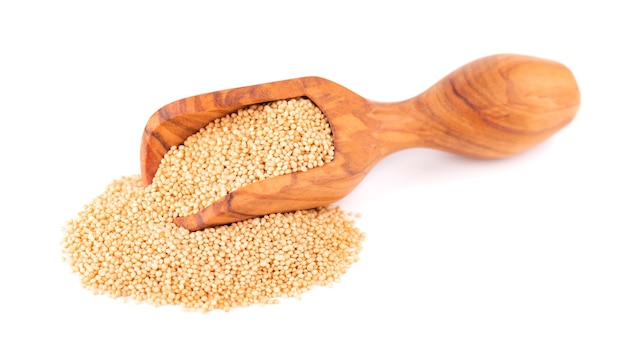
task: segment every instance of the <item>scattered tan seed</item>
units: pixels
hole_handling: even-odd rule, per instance
[[[319,109],[307,98],[298,98],[250,106],[215,121],[166,154],[155,176],[153,184],[144,189],[140,176],[123,177],[114,181],[64,227],[63,258],[80,277],[83,286],[97,294],[106,294],[156,305],[175,304],[189,310],[207,311],[260,304],[275,304],[283,297],[298,297],[315,285],[331,285],[357,260],[364,234],[357,229],[351,217],[335,205],[310,210],[273,214],[228,225],[191,232],[172,223],[174,217],[194,213],[235,189],[262,179],[299,170],[304,171],[330,162],[334,156],[330,127]]]

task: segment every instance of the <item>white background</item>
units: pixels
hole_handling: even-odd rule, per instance
[[[522,2],[440,1],[409,5],[409,1],[343,2],[336,0],[301,3],[266,1],[175,2],[91,1],[5,1],[0,6],[1,205],[0,257],[0,345],[45,344],[79,345],[240,344],[263,345],[333,344],[444,345],[626,345],[626,191],[624,162],[626,146],[624,12],[610,1],[526,1]],[[156,308],[93,295],[82,288],[60,256],[61,227],[116,177],[139,173],[139,143],[146,120],[161,106],[183,97],[234,87],[311,75],[322,76],[376,101],[398,101],[417,95],[456,68],[472,60],[495,53],[516,53],[557,60],[568,66],[577,77],[583,100],[576,120],[544,144],[514,158],[495,161],[472,160],[426,149],[411,149],[385,158],[350,196],[339,203],[349,210],[364,214],[357,224],[368,235],[360,259],[334,288],[317,288],[302,297],[273,306],[236,309],[230,312],[188,313],[177,307]]]

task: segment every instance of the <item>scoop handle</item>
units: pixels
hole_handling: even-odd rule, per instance
[[[574,117],[580,105],[580,93],[574,76],[566,66],[555,61],[520,55],[503,54],[482,58],[465,65],[451,73],[423,93],[406,101],[394,103],[376,103],[378,124],[376,136],[388,153],[411,147],[427,147],[478,158],[497,158],[511,156],[524,151],[543,141],[569,123]]]

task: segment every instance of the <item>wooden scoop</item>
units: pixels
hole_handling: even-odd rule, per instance
[[[545,140],[571,121],[579,108],[580,96],[576,81],[569,69],[557,62],[519,55],[495,55],[476,60],[456,70],[420,95],[405,101],[388,103],[370,101],[331,81],[316,77],[308,77],[220,91],[189,97],[164,106],[149,119],[141,142],[141,168],[144,184],[150,184],[165,153],[173,146],[182,144],[186,138],[216,119],[249,105],[303,96],[313,101],[326,116],[331,127],[335,149],[334,161],[307,171],[278,176],[245,186],[231,193],[194,215],[176,218],[173,222],[190,230],[195,230],[273,213],[305,209],[327,205],[340,199],[353,190],[380,159],[396,151],[416,147],[433,148],[477,158],[502,158],[522,152]]]

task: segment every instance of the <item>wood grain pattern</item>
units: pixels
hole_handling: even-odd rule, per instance
[[[197,214],[178,218],[174,222],[191,230],[234,222],[261,215],[317,207],[337,201],[353,190],[379,160],[396,151],[416,147],[427,147],[478,158],[502,158],[522,152],[545,140],[572,120],[579,108],[580,96],[577,84],[570,70],[558,62],[520,55],[495,55],[476,60],[456,70],[418,96],[401,102],[385,103],[370,101],[331,81],[316,77],[308,77],[220,91],[186,98],[167,105],[155,113],[148,121],[141,144],[142,176],[146,185],[150,184],[161,159],[171,146],[182,144],[186,138],[215,119],[248,105],[302,96],[308,97],[324,112],[331,126],[335,148],[335,159],[326,165],[309,170],[271,178],[238,189]]]

